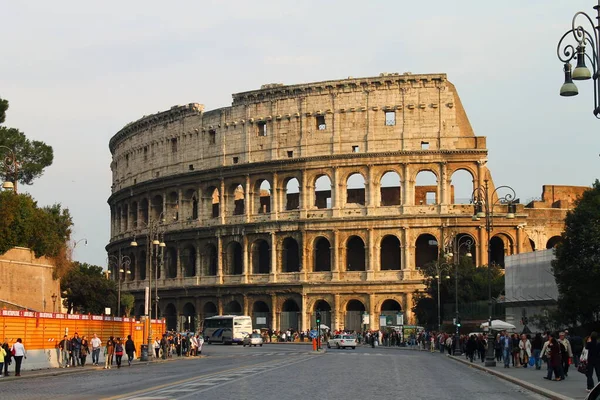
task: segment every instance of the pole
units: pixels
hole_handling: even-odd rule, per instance
[[[121,292],[121,277],[120,266],[117,266],[117,272],[119,276],[118,279],[118,305],[116,313],[117,318],[118,317],[120,313],[121,299],[120,300]]]
[[[485,363],[485,367],[495,367],[496,363],[494,355],[494,339],[492,331],[492,303],[491,280],[491,274],[490,270],[491,266],[491,256],[490,235],[492,228],[492,210],[490,204],[490,197],[489,192],[488,181],[486,178],[484,193],[486,198],[485,201],[486,226],[487,236],[487,253],[488,257],[487,264],[488,296],[488,324],[487,347]]]
[[[437,293],[438,323],[438,333],[441,332],[441,313],[440,306],[441,308],[440,293],[440,281],[441,277],[440,276],[440,271],[441,273],[439,266],[437,266]]]
[[[147,238],[147,244],[148,252],[147,250],[149,264],[148,279],[149,283],[148,298],[148,322],[149,326],[148,331],[148,350],[149,356],[154,356],[152,336],[153,336],[152,327],[151,317],[152,313],[152,248],[152,228],[150,225]]]
[[[458,299],[458,271],[460,260],[460,246],[458,242],[458,238],[456,235],[453,240],[455,249],[454,250],[455,260],[457,260],[454,265],[455,271],[455,339],[454,341],[455,343],[453,355],[461,355],[460,345],[459,322]]]

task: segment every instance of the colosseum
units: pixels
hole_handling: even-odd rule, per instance
[[[486,138],[474,133],[454,85],[442,74],[383,73],[376,77],[354,78],[295,85],[267,84],[256,90],[234,94],[232,105],[206,112],[201,104],[179,105],[128,124],[111,138],[109,146],[112,155],[111,238],[106,250],[112,255],[129,257],[121,288],[135,295],[134,315],[145,315],[145,288],[151,285],[159,317],[165,317],[169,329],[196,329],[204,317],[220,314],[252,315],[255,327],[307,329],[314,325],[315,310],[321,310],[323,323],[335,329],[363,330],[363,315],[369,315],[367,328],[378,328],[381,316],[402,316],[404,323],[414,323],[413,294],[424,287],[421,268],[436,259],[449,240],[470,239],[474,248],[460,250],[471,255],[478,266],[488,264],[488,240],[483,221],[474,221],[471,194],[487,180],[494,186],[487,162]],[[564,186],[544,186],[541,199],[518,205],[515,219],[502,218],[506,204],[497,205],[490,242],[492,262],[503,265],[504,256],[553,246],[559,238],[565,214],[583,188]]]

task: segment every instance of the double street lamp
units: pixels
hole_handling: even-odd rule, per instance
[[[2,156],[2,163],[4,179],[5,179],[2,184],[2,188],[6,190],[11,190],[17,193],[17,189],[18,173],[19,163],[17,159],[16,154],[14,150],[6,146],[0,145],[0,149],[7,150],[6,154]]]
[[[130,266],[131,262],[130,257],[119,254],[119,256],[112,255],[108,256],[109,266],[108,273],[111,274],[110,263],[111,261],[115,263],[117,274],[118,272],[118,305],[116,315],[119,316],[121,311],[121,280],[123,274],[127,275],[131,274]]]
[[[491,233],[494,228],[493,222],[495,217],[499,216],[503,216],[507,219],[515,219],[516,205],[518,202],[514,189],[509,186],[498,186],[492,192],[489,186],[489,180],[485,178],[483,186],[475,188],[472,195],[471,201],[474,206],[474,211],[473,220],[477,221],[483,218],[485,223],[485,229],[487,233],[487,254],[488,306],[489,317],[488,320],[488,333],[487,340],[488,346],[486,354],[485,366],[496,366],[494,351],[494,338],[492,332],[492,318],[493,308],[491,288],[491,273],[490,271],[492,254],[491,247]],[[507,211],[506,214],[494,215],[494,208],[499,205],[506,206]],[[506,194],[500,195],[499,190]]]
[[[579,11],[573,16],[571,29],[564,33],[559,42],[557,48],[557,55],[560,61],[564,63],[564,82],[560,90],[560,95],[568,97],[578,95],[578,89],[572,80],[588,80],[593,78],[594,82],[594,107],[593,112],[596,117],[600,119],[600,46],[600,24],[595,26],[591,17],[584,12]],[[593,7],[597,13],[597,19],[600,23],[600,0],[598,0],[598,4]],[[586,57],[590,61],[592,68],[592,73],[587,67],[585,61]],[[577,58],[577,63],[575,68],[572,72],[571,61]],[[590,53],[586,52],[586,46],[592,49]],[[567,43],[574,40],[575,44]],[[582,26],[587,25],[588,30]],[[581,21],[582,25],[577,21]]]
[[[441,279],[450,279],[449,271],[452,267],[452,265],[445,262],[441,263],[437,262],[432,265],[435,269],[435,273],[436,273],[434,277],[437,281],[437,306],[438,328],[438,332],[441,332],[441,306],[440,293]]]

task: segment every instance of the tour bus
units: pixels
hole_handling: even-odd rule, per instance
[[[234,343],[241,345],[245,336],[250,335],[253,331],[252,324],[252,320],[250,316],[222,315],[224,316],[214,316],[205,319],[203,325],[203,337],[208,344],[215,343],[231,344]]]

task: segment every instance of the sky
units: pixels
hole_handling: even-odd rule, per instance
[[[578,83],[580,96],[568,98],[558,96],[564,77],[555,49],[562,34],[571,28],[572,15],[581,10],[593,14],[593,0],[505,0],[498,2],[476,0],[382,1],[258,1],[110,1],[0,1],[0,97],[10,101],[5,126],[18,128],[31,139],[44,141],[54,148],[55,161],[33,185],[19,188],[32,194],[40,205],[60,203],[69,209],[74,219],[73,241],[85,239],[74,248],[74,259],[106,267],[105,247],[109,239],[109,208],[107,204],[111,183],[109,140],[125,124],[177,104],[202,103],[207,110],[231,104],[231,94],[256,89],[267,82],[291,84],[376,75],[382,72],[443,73],[455,84],[476,135],[487,137],[489,166],[496,185],[511,185],[523,202],[541,196],[542,184],[590,186],[599,175],[600,123],[593,115],[593,86],[591,81]]]

